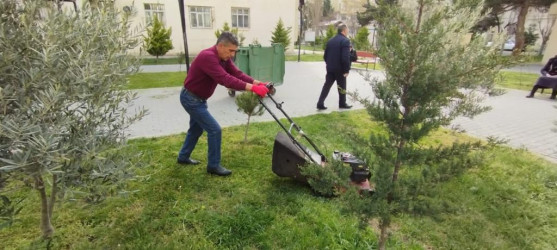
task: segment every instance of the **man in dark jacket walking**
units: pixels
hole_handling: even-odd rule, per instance
[[[328,108],[324,106],[324,102],[334,82],[336,81],[338,87],[339,97],[339,108],[344,109],[348,109],[352,107],[346,103],[346,77],[347,77],[351,66],[350,55],[350,41],[347,37],[348,32],[348,28],[344,23],[337,26],[338,34],[327,42],[326,48],[324,54],[324,59],[326,63],[326,80],[323,86],[317,105],[317,109],[323,110]]]

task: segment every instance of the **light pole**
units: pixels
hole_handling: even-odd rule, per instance
[[[186,69],[188,73],[189,71],[189,54],[187,41],[186,24],[185,19],[184,4],[184,0],[178,0],[180,13],[181,17],[181,23],[183,36],[184,48],[185,57],[186,65]]]
[[[300,13],[300,30],[298,42],[299,43],[298,54],[298,62],[300,62],[301,43],[302,38],[303,24],[303,12],[304,0],[299,0],[299,5],[298,9]]]

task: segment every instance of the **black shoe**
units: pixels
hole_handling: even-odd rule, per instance
[[[183,160],[177,159],[177,163],[179,164],[194,165],[198,165],[200,162],[196,160],[189,158],[185,160]]]
[[[317,105],[317,109],[320,110],[325,110],[328,108],[322,105]]]
[[[339,108],[342,109],[351,109],[353,106],[345,104],[346,105],[339,105]]]
[[[207,167],[207,173],[222,176],[227,176],[231,174],[233,172],[229,170],[220,165],[217,167]]]
[[[526,98],[533,98],[535,96],[531,95],[527,95],[529,96],[526,96]]]
[[[548,99],[556,99],[556,96],[552,96]]]

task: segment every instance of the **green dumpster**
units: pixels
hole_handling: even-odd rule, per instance
[[[285,58],[284,47],[280,44],[272,44],[272,47],[265,47],[250,45],[249,48],[249,75],[254,78],[265,82],[269,81],[274,83],[275,85],[279,85],[283,83],[284,76],[285,72]]]
[[[260,45],[249,45],[249,47],[240,47],[236,53],[234,60],[234,64],[243,72],[258,80],[265,82],[273,82],[275,86],[281,85],[283,82],[285,71],[285,58],[284,47],[280,44],[273,44],[269,47],[263,47]],[[231,97],[235,96],[235,91],[229,88],[228,93]]]
[[[249,47],[240,47],[236,53],[234,60],[234,64],[243,72],[249,75]]]

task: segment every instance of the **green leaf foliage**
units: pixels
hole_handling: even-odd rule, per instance
[[[105,195],[114,193],[118,184],[132,175],[128,168],[133,158],[121,151],[126,145],[126,129],[130,124],[143,116],[144,111],[140,110],[134,115],[127,114],[126,106],[134,99],[134,94],[124,90],[127,83],[127,77],[137,71],[139,60],[127,54],[128,50],[138,46],[140,37],[130,35],[128,16],[119,14],[109,7],[90,8],[86,3],[80,10],[78,15],[72,11],[62,12],[51,2],[36,0],[24,1],[7,0],[0,2],[0,111],[0,174],[13,189],[20,187],[34,187],[39,193],[42,201],[35,204],[41,209],[43,236],[52,237],[53,228],[50,222],[56,200],[60,198],[86,198],[91,201],[100,201]]]
[[[291,27],[285,28],[283,21],[279,17],[279,20],[276,25],[274,30],[272,33],[271,43],[279,43],[283,45],[286,51],[291,41],[290,37]]]
[[[244,138],[244,142],[247,142],[247,136],[250,123],[251,116],[258,116],[262,115],[265,111],[263,106],[259,103],[259,98],[254,92],[246,91],[236,97],[235,102],[237,104],[239,112],[242,112],[248,116]]]
[[[537,25],[533,24],[531,25],[530,25],[524,35],[525,35],[525,46],[531,46],[535,45],[536,41],[539,39],[539,35],[536,31],[536,26]]]
[[[156,15],[153,17],[153,21],[151,27],[147,28],[147,36],[144,37],[144,47],[147,52],[151,55],[157,57],[165,55],[169,50],[173,49],[172,41],[170,37],[172,33],[171,28],[166,29],[161,21]]]
[[[329,25],[327,28],[326,34],[323,38],[322,43],[323,41],[322,46],[323,50],[327,49],[326,48],[327,42],[331,39],[337,34],[337,30],[335,29],[334,25]]]
[[[349,188],[351,169],[348,165],[347,167],[342,161],[335,160],[324,166],[313,164],[309,164],[300,168],[302,174],[307,177],[309,183],[313,190],[319,194],[327,197],[339,195],[340,194]]]
[[[353,41],[355,50],[370,51],[371,47],[368,36],[370,34],[367,28],[368,27],[363,27],[359,28]]]

